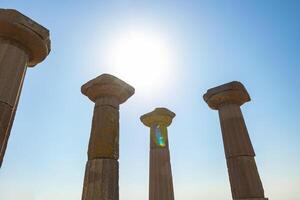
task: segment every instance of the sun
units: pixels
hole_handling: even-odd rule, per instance
[[[120,77],[124,80],[131,84],[138,90],[160,89],[163,85],[167,83],[168,72],[170,74],[171,66],[171,62],[170,49],[168,49],[168,46],[163,38],[158,36],[154,34],[148,33],[141,31],[130,31],[120,35],[119,37],[115,38],[110,46],[108,53],[108,65],[114,74]]]

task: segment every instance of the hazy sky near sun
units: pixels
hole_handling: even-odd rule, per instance
[[[169,129],[171,160],[176,200],[218,200],[231,199],[231,196],[217,112],[208,108],[202,97],[207,89],[234,80],[242,81],[253,100],[241,107],[257,155],[256,160],[267,197],[273,200],[299,200],[300,172],[300,103],[300,1],[261,0],[242,1],[236,0],[208,1],[156,1],[120,1],[28,0],[0,0],[0,8],[14,8],[48,28],[51,34],[52,51],[46,60],[34,68],[28,69],[17,113],[3,165],[0,171],[0,200],[72,200],[81,199],[82,188],[93,109],[93,103],[80,93],[80,86],[89,80],[103,73],[113,73],[134,86],[137,93],[120,107],[120,200],[146,200],[148,195],[149,130],[139,121],[139,117],[157,107],[167,107],[177,115]],[[135,60],[133,55],[124,56],[124,40],[138,49],[140,45],[151,48],[141,49]],[[119,59],[125,57],[125,61],[114,62],[117,55]],[[135,34],[139,35],[140,40],[136,40]]]

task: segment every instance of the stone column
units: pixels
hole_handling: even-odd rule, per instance
[[[85,176],[83,189],[82,200],[119,200],[119,166],[118,162],[119,156],[119,105],[123,103],[134,94],[134,88],[121,80],[109,74],[102,74],[102,75],[88,82],[82,86],[81,91],[86,96],[95,103],[91,132],[88,150],[88,160],[86,166]]]
[[[250,97],[244,86],[239,82],[234,81],[208,90],[204,97],[204,99],[211,108],[219,111],[219,115],[222,133],[225,152],[232,194],[233,200],[265,200],[264,191],[255,162],[255,153],[250,140],[240,107],[242,105],[246,102],[250,101]]]
[[[50,51],[49,31],[34,21],[15,10],[5,9],[0,9],[0,167],[1,167],[11,129],[13,122],[25,75],[26,69],[28,67],[32,67],[43,61],[46,58]]]
[[[176,114],[165,108],[156,108],[154,111],[144,115],[140,118],[142,122],[145,126],[150,127],[150,166],[149,189],[149,200],[174,200],[174,195],[172,177],[168,139],[167,127],[171,124],[172,120]]]

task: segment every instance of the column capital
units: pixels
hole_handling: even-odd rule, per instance
[[[97,102],[102,102],[98,99],[108,98],[112,97],[111,98],[117,101],[118,105],[123,103],[130,97],[134,94],[135,90],[133,87],[123,81],[112,75],[108,74],[103,74],[91,80],[82,86],[81,89],[82,94],[86,95],[90,100],[96,103]]]
[[[171,124],[172,120],[175,116],[175,113],[165,108],[156,108],[155,110],[140,117],[140,119],[144,125],[150,127],[156,124],[161,124],[167,126],[168,126]]]
[[[246,102],[250,101],[251,100],[249,95],[246,89],[243,84],[237,81],[234,81],[209,89],[203,97],[206,102],[209,106],[211,108],[216,110],[220,108],[220,106],[227,104],[236,104],[240,106]]]
[[[51,46],[49,36],[49,30],[45,28],[36,22],[17,11],[12,9],[0,9],[0,39],[17,45],[24,49],[28,55],[29,59],[27,64],[30,68],[41,62],[45,59],[50,52]]]

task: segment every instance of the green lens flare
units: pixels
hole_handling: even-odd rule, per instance
[[[163,136],[161,131],[161,127],[158,125],[156,126],[155,127],[155,137],[156,141],[155,139],[157,145],[162,146],[160,147],[164,147],[166,146],[166,142],[164,137]]]

